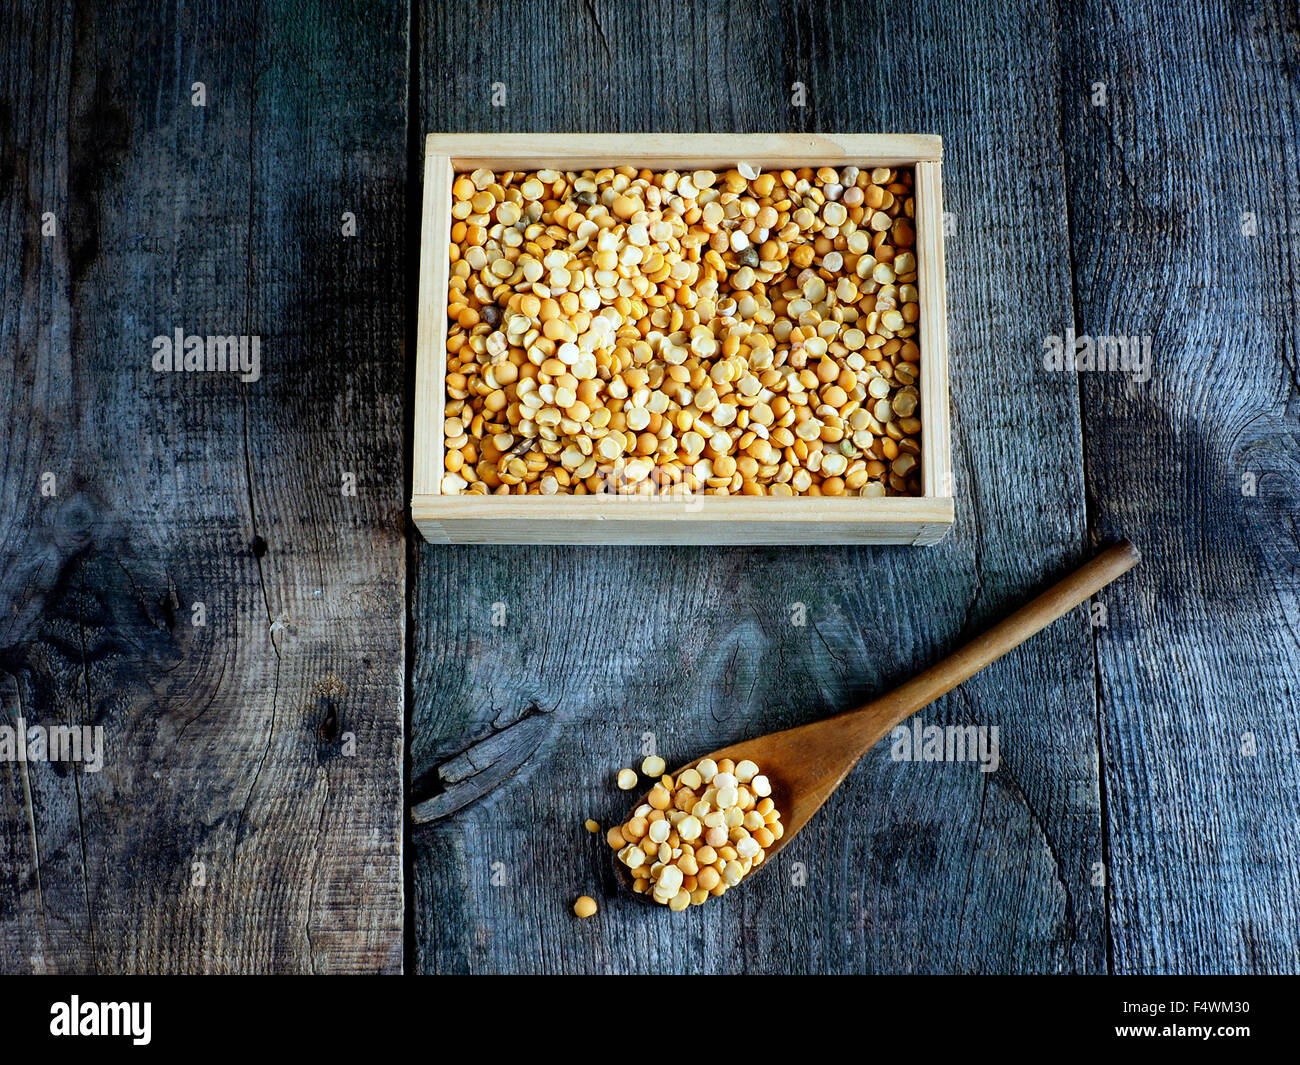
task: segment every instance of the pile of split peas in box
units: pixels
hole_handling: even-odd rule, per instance
[[[846,167],[759,172],[743,164],[726,171],[656,172],[628,166],[594,171],[475,172],[456,175],[452,188],[443,494],[555,494],[614,492],[861,496],[920,495],[918,300],[912,172],[906,169]]]

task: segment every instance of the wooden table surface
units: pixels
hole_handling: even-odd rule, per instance
[[[1300,28],[1295,4],[1132,0],[881,5],[738,0],[360,3],[249,0],[220,7],[17,2],[0,73],[0,722],[103,726],[105,766],[0,762],[0,970],[24,972],[1222,972],[1300,970],[1300,345],[1298,337]],[[412,320],[422,133],[429,131],[910,131],[944,136],[956,528],[935,548],[585,548],[433,546],[416,540],[408,518]],[[1000,765],[896,761],[878,747],[764,876],[697,911],[673,915],[616,897],[604,842],[581,827],[623,811],[611,776],[652,744],[671,761],[858,704],[938,657],[1119,535],[1138,543],[1145,562],[1108,591],[924,712],[925,724],[998,726]],[[154,372],[153,337],[185,333],[260,336],[262,377]],[[1044,344],[1068,333],[1150,340],[1150,377],[1046,370]],[[441,792],[447,815],[410,829],[404,810]],[[579,924],[568,907],[583,892],[601,900],[601,915]]]

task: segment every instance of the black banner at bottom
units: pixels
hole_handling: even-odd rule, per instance
[[[471,977],[181,977],[29,976],[0,979],[7,1049],[64,1049],[92,1053],[110,1044],[127,1053],[264,1050],[376,1051],[413,1038],[437,1054],[448,1030],[470,1035],[488,1051],[528,1046],[608,1033],[607,1021],[662,1008],[685,1022],[681,1010],[691,1002],[689,1028],[702,1035],[704,1014],[727,1003],[719,1022],[739,1036],[749,1024],[782,1024],[803,1043],[888,1035],[891,1042],[917,1040],[929,1051],[977,1046],[1043,1051],[1045,1030],[1055,1045],[1083,1051],[1128,1045],[1166,1047],[1184,1054],[1197,1044],[1217,1053],[1250,1045],[1267,1046],[1286,1034],[1297,984],[1291,977],[864,977],[837,991],[788,978],[761,992],[722,975],[689,985],[674,976],[672,989],[626,988],[620,980],[585,981],[583,987],[513,985]]]

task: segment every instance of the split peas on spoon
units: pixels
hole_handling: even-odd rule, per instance
[[[606,841],[617,850],[617,859],[632,875],[632,889],[678,911],[724,893],[763,861],[768,848],[785,834],[779,813],[771,797],[772,784],[753,761],[706,758],[674,775],[663,775],[625,824],[610,829]],[[656,757],[649,768],[662,772],[665,763]]]

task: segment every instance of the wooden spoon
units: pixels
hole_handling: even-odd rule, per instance
[[[1130,542],[1120,541],[977,638],[896,689],[858,709],[812,723],[758,737],[709,753],[671,773],[674,777],[705,758],[753,761],[772,783],[772,797],[784,826],[784,835],[768,848],[761,868],[798,834],[868,750],[902,721],[914,714],[1082,603],[1138,563],[1140,554]],[[631,889],[631,873],[614,854],[614,865],[622,885]],[[649,903],[649,895],[637,895]]]

